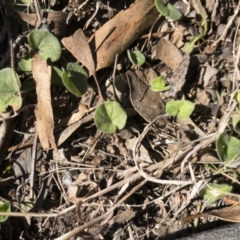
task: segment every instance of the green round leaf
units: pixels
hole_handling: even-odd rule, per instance
[[[168,17],[169,15],[169,11],[167,7],[165,5],[163,1],[164,0],[155,0],[155,5],[157,9],[163,16]]]
[[[22,103],[22,101],[21,96],[17,95],[20,88],[20,83],[18,75],[10,68],[6,68],[1,70],[0,71],[0,112],[6,112],[8,107],[12,107],[14,111],[16,111],[21,107]]]
[[[216,142],[217,153],[221,161],[225,161],[223,162],[238,160],[240,157],[240,147],[239,149],[240,144],[240,140],[235,137],[230,136],[226,133],[225,132],[221,134],[220,134]]]
[[[150,89],[153,91],[157,92],[161,91],[165,91],[170,89],[170,86],[165,86],[165,78],[161,76],[158,77],[151,81],[150,85]]]
[[[114,133],[115,131],[123,129],[126,123],[127,117],[127,115],[118,102],[112,101],[107,101],[102,104],[98,106],[95,112],[94,117],[94,121],[97,127],[101,132],[109,134]]]
[[[143,64],[145,61],[145,57],[140,51],[136,50],[132,52],[133,51],[128,50],[127,52],[129,60],[135,65],[139,66]]]
[[[31,72],[32,70],[32,58],[27,58],[29,59],[22,58],[24,59],[20,59],[20,61],[18,63],[19,66],[22,71],[27,72]]]
[[[57,61],[60,57],[61,53],[61,47],[59,42],[57,38],[51,33],[50,32],[39,29],[34,29],[29,35],[28,40],[30,45],[34,50],[38,51],[38,54],[44,59],[49,59],[53,62]]]
[[[155,5],[157,9],[163,16],[168,17],[175,21],[181,19],[182,17],[182,13],[171,4],[169,3],[166,5],[165,5],[163,0],[155,0]]]
[[[167,102],[166,107],[166,112],[171,116],[177,116],[178,119],[182,120],[190,116],[193,111],[195,107],[195,106],[192,102],[185,100],[176,100],[178,101],[173,101]]]
[[[10,206],[9,202],[4,202],[6,203],[0,202],[0,212],[10,212],[11,210],[11,204]],[[0,223],[5,222],[8,218],[8,216],[0,215]]]
[[[228,194],[232,191],[232,186],[227,184],[220,184],[210,183],[199,192],[199,195],[205,199],[206,201],[206,206],[208,206],[210,205],[217,200],[221,199],[222,198]]]
[[[67,70],[64,69],[62,73],[62,77],[63,83],[68,90],[75,95],[75,96],[80,97],[87,91],[87,78],[88,78],[87,74],[84,69],[77,64],[75,63],[68,63],[67,68]]]
[[[226,161],[227,149],[227,145],[230,139],[230,138],[224,131],[223,133],[219,135],[218,139],[216,141],[216,145],[217,153],[219,157],[220,160],[222,161]]]
[[[240,140],[237,138],[232,136],[231,138],[230,136],[230,141],[228,142],[227,149],[227,161],[235,160],[239,160],[240,158]]]

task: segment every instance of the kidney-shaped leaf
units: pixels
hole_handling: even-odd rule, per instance
[[[167,102],[166,107],[166,112],[171,116],[176,116],[177,114],[177,118],[181,120],[186,118],[190,116],[193,111],[195,106],[192,102],[185,100],[176,100],[178,101],[173,101]]]
[[[46,60],[49,59],[53,62],[57,61],[60,57],[61,53],[61,47],[59,42],[57,38],[51,33],[50,32],[39,29],[35,29],[29,34],[28,39],[30,45],[33,49],[38,51],[38,53],[42,58]]]
[[[109,134],[114,133],[115,131],[123,129],[126,123],[127,115],[118,102],[112,101],[107,101],[102,104],[98,106],[95,112],[94,117],[94,121],[97,127],[101,132]]]
[[[164,77],[160,76],[152,80],[150,84],[150,88],[151,90],[156,92],[169,90],[170,88],[170,86],[165,86],[165,81]]]
[[[222,198],[228,194],[232,191],[232,186],[227,184],[220,184],[210,183],[199,192],[199,195],[205,199],[206,201],[206,206],[208,206],[212,204],[214,202]]]
[[[27,72],[31,72],[32,68],[31,69],[32,63],[32,58],[23,58],[19,60],[18,64],[22,71]]]
[[[139,66],[143,64],[145,61],[145,57],[141,52],[137,50],[133,51],[128,50],[127,52],[129,60],[135,65]]]
[[[9,202],[4,202],[6,203],[0,202],[0,212],[10,212],[11,210],[11,204],[10,206]],[[8,216],[0,215],[0,223],[3,222],[5,222],[8,218]]]
[[[10,68],[5,68],[0,71],[0,113],[5,112],[9,106],[13,108],[14,111],[16,111],[20,108],[22,104],[22,100],[18,93],[20,88],[20,83],[18,75]]]
[[[220,134],[216,142],[217,153],[221,161],[229,161],[236,160],[240,158],[240,147],[239,149],[240,144],[240,140],[235,137],[231,136],[224,132],[225,133]]]
[[[88,78],[87,74],[83,68],[77,64],[75,63],[68,63],[67,66],[67,70],[63,70],[62,77],[63,83],[68,90],[75,95],[75,96],[80,97],[87,91],[87,78]]]
[[[169,2],[165,7],[164,1],[162,0],[155,0],[155,5],[157,9],[163,16],[171,18],[171,19],[176,21],[177,20],[181,19],[182,17],[182,13],[178,10],[171,4]]]

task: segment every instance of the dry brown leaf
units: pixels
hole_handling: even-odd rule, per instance
[[[240,222],[240,203],[236,204],[235,204],[229,207],[224,208],[210,213],[210,215],[214,216],[220,219],[231,222]]]
[[[166,65],[174,71],[176,70],[182,61],[182,55],[179,49],[173,44],[169,41],[165,39],[161,39],[158,44],[156,50],[156,57],[166,64]]]
[[[66,19],[68,15],[68,13],[60,11],[57,11],[53,12],[49,12],[47,15],[47,22],[49,26],[49,27],[56,35],[63,36],[65,35],[66,25]],[[26,13],[18,11],[12,8],[7,4],[4,5],[5,8],[23,21],[26,22],[32,26],[37,27],[38,22],[37,15],[36,13]]]
[[[136,0],[134,4],[131,5],[129,9],[119,12],[114,18],[110,20],[98,30],[92,38],[90,44],[91,48],[95,51],[94,59],[96,64],[96,70],[104,68],[112,64],[117,54],[119,54],[126,50],[126,49],[133,41],[137,39],[139,35],[146,29],[151,26],[159,15],[159,13],[156,8],[153,0]]]
[[[63,38],[62,41],[62,43],[68,51],[70,51],[76,59],[84,65],[89,71],[89,73],[94,75],[95,73],[95,65],[93,60],[92,53],[90,49],[89,45],[83,32],[81,29],[78,29],[72,36]]]
[[[222,209],[216,211],[205,213],[200,213],[192,215],[185,217],[181,220],[184,224],[185,223],[191,220],[201,217],[216,217],[216,218],[230,222],[240,222],[240,202],[229,207],[226,207]]]
[[[171,41],[177,48],[181,48],[184,44],[183,37],[185,33],[186,29],[187,28],[183,26],[179,24],[179,25],[176,26],[173,33],[171,37]]]
[[[68,139],[69,136],[75,131],[83,124],[92,120],[93,118],[93,113],[90,114],[76,122],[70,125],[65,129],[56,137],[57,141],[57,145],[59,146]]]
[[[68,116],[61,119],[56,126],[56,128],[59,128],[64,126],[68,126],[73,124],[82,119],[84,115],[88,112],[89,112],[88,108],[83,104],[80,104],[78,110],[78,112],[74,112],[74,113]]]
[[[164,112],[164,106],[161,100],[160,94],[149,89],[149,87],[146,83],[146,80],[143,75],[140,71],[137,72],[138,76],[129,70],[127,73],[129,86],[130,90],[130,98],[131,102],[135,109],[143,118],[149,122],[153,121],[156,117],[163,114]],[[165,125],[164,121],[162,119],[156,122],[160,126],[161,126]]]
[[[36,130],[43,149],[48,150],[46,149],[52,148],[57,151],[57,147],[55,141],[53,133],[54,126],[53,113],[51,103],[50,84],[51,86],[51,73],[52,71],[51,66],[47,66],[47,61],[40,58],[40,56],[36,54],[32,61],[32,71],[33,77],[36,83],[36,88],[37,98],[38,102],[35,110],[36,120]]]
[[[175,97],[178,92],[181,91],[182,88],[185,83],[186,79],[185,80],[188,69],[190,60],[190,56],[187,54],[185,54],[182,59],[178,67],[171,78],[167,79],[170,86],[170,90],[163,92],[160,93],[161,97],[164,98]]]

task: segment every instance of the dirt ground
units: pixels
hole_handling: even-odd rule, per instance
[[[0,240],[17,239],[79,239],[176,239],[232,222],[239,222],[239,188],[240,130],[239,57],[240,53],[239,14],[240,3],[236,0],[222,1],[204,0],[180,1],[127,0],[88,0],[30,1],[0,1],[0,143],[0,202],[12,207],[7,212],[0,206],[0,211],[4,211],[8,218],[0,221]],[[127,118],[122,128],[108,134],[100,129],[96,114],[97,107],[108,101],[114,101],[120,104]],[[29,36],[36,30],[53,34],[60,45],[60,57],[54,62],[40,58],[41,53],[34,48]],[[3,97],[7,93],[3,81],[5,76],[2,72],[6,68],[14,69],[21,87],[11,95],[19,97],[2,112]],[[86,93],[77,96],[79,83],[68,83],[63,74],[69,69],[69,62],[81,66],[83,70],[82,75],[87,74]],[[152,80],[162,76],[166,90],[153,90]],[[29,71],[24,71],[21,62],[32,57]],[[170,103],[178,100],[179,108],[171,115]],[[118,122],[122,115],[112,106],[115,116],[113,122]],[[179,17],[173,16],[170,9],[178,9]],[[144,63],[137,65],[140,57],[144,57]],[[134,50],[139,50],[142,55],[135,56]],[[50,51],[59,44],[54,44],[46,51]],[[53,11],[40,12],[49,8]],[[109,121],[106,117],[102,125]]]

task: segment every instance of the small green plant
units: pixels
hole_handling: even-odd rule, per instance
[[[182,18],[182,13],[173,6],[173,5],[169,3],[168,2],[166,6],[163,1],[164,0],[155,0],[155,5],[157,9],[163,16],[168,17],[173,20],[176,21]]]
[[[4,202],[0,201],[0,212],[11,212],[11,206],[9,202]],[[0,223],[5,222],[8,218],[8,216],[4,215],[0,215]]]
[[[43,59],[50,60],[50,65],[57,61],[60,57],[61,53],[61,49],[60,44],[55,36],[52,34],[43,30],[33,30],[30,34],[28,38],[29,43],[33,50],[27,57],[19,61],[19,67],[24,71],[31,72],[32,59],[35,53],[38,53]],[[87,90],[87,80],[88,76],[86,72],[82,67],[75,63],[69,62],[66,67],[61,70],[57,66],[52,66],[52,83],[64,86],[73,94],[78,97],[81,97]],[[121,107],[119,103],[108,101],[97,107],[94,117],[95,123],[98,129],[104,133],[108,133],[109,134],[122,129],[126,123],[127,116],[125,112]],[[0,100],[0,111],[5,111],[9,105],[16,109],[18,109],[21,105],[16,95],[16,88],[12,77],[13,73],[12,69],[8,69],[0,72],[0,86],[1,91]],[[144,63],[145,59],[144,55],[139,51],[129,52],[130,60],[136,65],[140,65]],[[34,86],[25,81],[24,86],[21,90],[24,92],[27,89],[32,89]],[[8,83],[11,83],[12,88],[5,84]],[[7,83],[1,81],[2,79],[6,79]],[[8,75],[5,75],[7,71]],[[8,91],[10,95],[7,95]],[[16,77],[18,79],[17,74]]]
[[[156,78],[151,81],[150,85],[150,89],[153,91],[157,92],[166,91],[170,89],[170,86],[166,86],[165,78],[161,76],[160,76]]]
[[[75,63],[68,63],[67,66],[67,70],[64,69],[62,75],[62,77],[63,83],[68,90],[75,95],[75,96],[80,97],[87,91],[87,80],[88,76],[84,69],[77,64]]]
[[[59,42],[57,38],[51,33],[50,32],[38,29],[36,29],[31,32],[28,37],[28,41],[30,45],[33,49],[35,51],[40,55],[40,57],[46,60],[49,59],[53,62],[55,62],[60,58],[61,52],[61,47]]]
[[[58,61],[61,55],[61,48],[60,44],[58,40],[52,33],[42,30],[35,29],[31,32],[28,37],[29,45],[32,47],[33,51],[31,52],[24,58],[19,60],[19,66],[23,71],[30,72],[32,71],[32,59],[35,53],[39,54],[41,58],[48,60],[52,63]],[[75,63],[68,63],[66,69],[63,68],[62,70],[52,65],[52,74],[51,79],[52,83],[57,85],[64,86],[73,94],[78,97],[81,97],[87,90],[87,80],[88,76],[86,72],[82,67]],[[28,89],[33,89],[29,88],[29,84],[24,84],[22,91],[24,92]]]
[[[100,131],[104,133],[109,134],[113,133],[124,128],[127,119],[127,115],[118,102],[112,101],[107,101],[102,104],[99,105],[96,110],[94,116],[94,121],[97,127]]]
[[[199,193],[200,196],[204,198],[206,202],[205,203],[206,206],[209,206],[214,202],[224,197],[232,191],[232,186],[227,184],[220,184],[210,183],[202,189]]]
[[[240,157],[240,140],[235,137],[231,136],[230,137],[227,133],[223,132],[224,133],[220,134],[216,142],[216,145],[217,153],[219,157],[219,159],[223,162],[233,161],[239,159]]]
[[[207,15],[205,10],[202,5],[200,0],[196,0],[197,5],[200,10],[200,15],[201,13],[202,20],[201,24],[203,28],[203,32],[192,38],[190,42],[185,44],[184,48],[183,46],[183,51],[190,54],[193,51],[195,43],[205,36],[207,33],[208,28],[207,25]]]
[[[18,75],[15,72],[15,71],[10,68],[6,68],[1,70],[0,71],[0,113],[4,113],[4,112],[8,111],[8,107],[12,107],[13,110],[16,111],[21,107],[22,103],[21,95],[20,97],[19,94],[19,90],[21,86]]]
[[[192,113],[195,107],[195,106],[192,102],[185,100],[178,100],[176,101],[171,101],[167,102],[166,107],[166,112],[171,116],[177,116],[178,119],[182,120],[190,116]]]
[[[33,51],[27,54],[27,56],[19,61],[18,64],[22,71],[30,72],[31,71],[32,59],[35,53],[38,53],[42,59],[48,60],[48,58],[51,62],[55,62],[60,58],[61,52],[61,47],[59,42],[57,38],[51,33],[50,32],[38,29],[35,29],[29,34],[28,39],[29,44]]]
[[[132,63],[133,64],[137,66],[141,66],[145,61],[145,56],[138,50],[133,51],[127,50],[127,54],[129,59]]]

